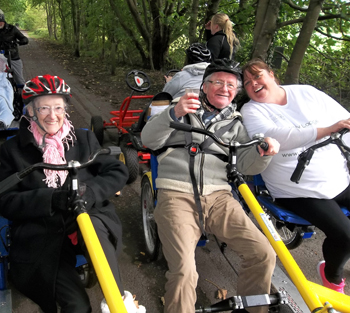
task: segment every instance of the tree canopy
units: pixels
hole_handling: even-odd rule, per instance
[[[49,37],[71,46],[77,58],[82,54],[94,54],[104,60],[110,65],[115,63],[135,65],[153,69],[179,68],[183,66],[185,59],[185,50],[191,42],[205,42],[204,33],[204,24],[217,12],[226,12],[234,24],[234,30],[242,45],[235,58],[242,63],[254,57],[260,57],[275,66],[281,81],[288,84],[301,83],[311,84],[337,97],[338,101],[346,101],[350,97],[348,86],[350,66],[348,52],[350,37],[349,25],[350,11],[350,3],[343,0],[187,0],[72,0],[14,0],[2,4],[2,9],[11,22],[19,22],[21,26],[33,31],[44,26],[39,24],[42,19],[36,21],[34,12],[42,12],[46,18],[45,28]]]

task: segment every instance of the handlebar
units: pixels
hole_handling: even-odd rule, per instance
[[[210,137],[218,144],[224,147],[228,148],[232,147],[239,148],[243,148],[255,145],[259,145],[264,151],[268,151],[268,145],[269,144],[264,141],[264,135],[262,134],[258,134],[254,135],[252,140],[248,142],[244,143],[240,143],[236,141],[233,141],[229,143],[224,142],[214,134],[204,129],[194,127],[189,124],[182,123],[176,122],[170,122],[170,127],[175,129],[184,131],[189,132],[194,132],[206,135]]]
[[[346,128],[345,128],[338,132],[332,133],[330,137],[322,142],[314,145],[308,148],[304,151],[298,156],[298,162],[296,167],[290,179],[294,182],[298,184],[305,169],[309,165],[310,161],[313,156],[315,150],[319,148],[323,147],[329,144],[336,144],[347,161],[348,166],[350,166],[350,147],[346,146],[342,139],[343,135],[350,131]]]
[[[100,155],[117,155],[121,153],[120,147],[110,146],[110,147],[99,150],[92,154],[87,162],[81,164],[80,162],[72,160],[65,164],[60,164],[38,163],[34,164],[19,172],[13,174],[0,182],[0,195],[1,195],[8,190],[13,187],[21,181],[27,176],[34,171],[39,169],[58,170],[69,170],[67,171],[74,170],[84,168],[88,166],[95,161],[96,157]]]

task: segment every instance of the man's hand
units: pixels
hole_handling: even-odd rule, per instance
[[[280,145],[278,141],[272,138],[268,137],[267,137],[263,139],[265,140],[264,141],[269,144],[267,152],[266,150],[265,152],[259,145],[258,147],[258,151],[259,149],[260,156],[272,156],[278,153],[279,151]]]
[[[182,117],[189,113],[195,113],[196,111],[200,106],[200,102],[198,99],[198,94],[192,93],[188,93],[181,97],[178,103],[175,105],[174,110],[175,116],[178,118]]]

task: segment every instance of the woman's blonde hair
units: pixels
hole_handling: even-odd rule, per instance
[[[230,56],[232,57],[233,52],[237,50],[240,46],[240,43],[238,39],[235,35],[233,31],[232,25],[232,21],[229,18],[227,14],[223,13],[216,13],[212,18],[210,23],[215,24],[219,26],[223,31],[227,38],[228,43],[230,47]]]

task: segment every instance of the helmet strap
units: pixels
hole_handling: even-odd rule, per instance
[[[207,98],[207,96],[203,91],[203,106],[206,111],[210,111],[211,112],[216,110],[217,111],[221,111],[221,109],[219,109],[212,105]]]
[[[40,147],[38,148],[44,149],[46,145],[45,140],[45,138],[47,134],[45,131],[45,135],[44,133],[42,140],[42,144],[38,146]],[[37,123],[39,127],[41,126]]]
[[[212,111],[216,110],[217,111],[221,111],[221,110],[212,105],[207,98],[207,94],[203,92],[203,86],[204,82],[203,81],[200,87],[202,98],[203,104],[203,108],[207,111]]]
[[[36,113],[34,109],[34,116],[32,118],[33,121],[37,124],[40,129],[44,131],[43,139],[42,143],[43,144],[38,147],[43,148],[45,147],[45,136],[48,134],[41,124],[40,124]]]

